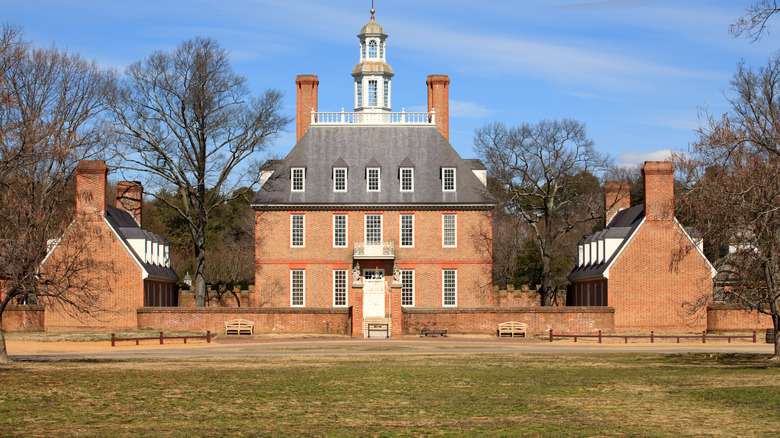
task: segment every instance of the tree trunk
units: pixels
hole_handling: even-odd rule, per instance
[[[541,297],[541,302],[542,306],[547,307],[552,306],[552,296],[551,273],[551,258],[549,254],[542,253],[542,258],[543,268],[542,275],[542,279],[540,291]]]
[[[2,316],[0,313],[0,363],[5,363],[10,362],[7,352],[5,340],[4,333],[1,327],[2,321]]]
[[[195,294],[195,307],[205,307],[206,291],[205,268],[206,270],[205,249],[205,237],[203,232],[193,234],[193,240],[195,260],[195,280],[194,284]]]
[[[770,359],[773,361],[780,361],[780,314],[777,312],[773,312],[772,317],[775,337],[774,342],[774,356]]]

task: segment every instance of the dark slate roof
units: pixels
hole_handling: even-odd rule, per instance
[[[602,239],[623,239],[612,255],[602,263],[582,266],[574,268],[567,278],[571,281],[584,280],[593,277],[601,277],[607,268],[621,251],[644,217],[644,205],[642,204],[619,211],[604,229],[596,233],[583,237],[578,244],[583,244]]]
[[[165,267],[145,262],[133,249],[128,240],[133,238],[154,240],[159,243],[167,245],[168,243],[163,237],[146,231],[140,228],[140,227],[131,214],[126,211],[107,204],[106,209],[106,219],[109,224],[118,234],[135,259],[142,265],[149,275],[155,279],[160,279],[169,280],[174,282],[178,280],[178,276],[173,269],[169,267]]]
[[[314,126],[310,127],[285,159],[266,163],[262,169],[273,169],[273,175],[261,186],[251,204],[259,209],[289,206],[359,206],[363,205],[404,206],[414,205],[489,208],[495,204],[495,200],[472,171],[486,168],[477,160],[463,160],[434,126]],[[336,192],[332,190],[332,167],[347,167],[348,192]],[[414,193],[400,193],[399,167],[414,167]],[[381,167],[381,192],[366,192],[366,167]],[[442,192],[441,167],[456,167],[456,192]],[[292,167],[305,167],[305,192],[291,192],[290,176]]]

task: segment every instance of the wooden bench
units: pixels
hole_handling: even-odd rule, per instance
[[[497,333],[498,337],[502,337],[506,336],[515,337],[515,335],[520,336],[526,337],[527,333],[527,324],[519,322],[513,321],[508,322],[499,323]]]
[[[225,335],[253,335],[254,322],[239,318],[231,320],[225,322]]]
[[[437,336],[435,335],[447,337],[446,336],[447,334],[447,330],[445,329],[432,330],[424,329],[425,330],[421,330],[420,337],[425,336]]]

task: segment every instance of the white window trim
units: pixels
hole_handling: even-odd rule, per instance
[[[442,213],[441,225],[442,247],[445,248],[457,248],[458,244],[458,215],[454,213]],[[448,216],[454,216],[454,244],[450,245],[446,245],[445,218]]]
[[[306,244],[306,214],[296,214],[290,214],[290,248],[305,248]],[[294,231],[293,222],[296,216],[302,216],[302,245],[295,245],[293,240],[294,238]]]
[[[333,191],[336,192],[347,192],[348,190],[348,169],[345,167],[334,167],[333,170]],[[336,175],[338,170],[343,170],[344,172],[344,189],[342,190],[337,189],[336,183],[337,179]]]
[[[400,170],[400,191],[403,192],[414,192],[414,168],[412,167],[402,167]],[[404,178],[403,174],[404,170],[409,170],[410,172],[411,185],[411,189],[406,190],[402,187],[404,187]]]
[[[342,269],[333,269],[333,299],[332,303],[333,307],[348,307],[349,303],[349,294],[348,296],[349,288],[348,282],[349,276],[348,270]],[[336,304],[336,295],[337,291],[336,286],[336,276],[337,272],[343,272],[344,276],[344,296],[345,300],[344,304]]]
[[[290,307],[306,307],[306,269],[290,269]],[[302,295],[302,304],[294,304],[294,289],[293,278],[295,272],[302,272],[302,285],[301,289]]]
[[[384,225],[383,214],[379,213],[365,213],[364,216],[364,243],[368,245],[368,229],[367,225],[369,216],[379,216],[380,220],[379,225],[380,225],[379,229],[380,233],[380,245],[384,242],[383,234],[384,230]]]
[[[416,215],[411,213],[400,213],[399,216],[399,247],[410,248],[415,248],[415,227]],[[403,216],[411,216],[411,220],[412,228],[411,226],[412,241],[411,245],[403,245]]]
[[[401,301],[403,307],[415,307],[416,297],[416,286],[415,269],[401,269],[401,278],[403,282],[403,276],[404,272],[411,272],[411,281],[412,285],[411,290],[412,291],[411,296],[411,304],[403,304],[403,286],[402,289],[402,294]]]
[[[349,246],[349,229],[348,225],[349,221],[349,215],[345,213],[337,213],[332,215],[332,242],[333,248],[344,248]],[[344,245],[340,246],[336,244],[336,216],[344,216]]]
[[[366,188],[367,192],[381,192],[381,167],[370,167],[366,169]],[[376,170],[377,176],[377,190],[370,190],[370,184],[371,178],[370,174],[372,170]]]
[[[442,191],[447,192],[452,192],[456,191],[457,184],[456,173],[456,168],[454,167],[446,167],[442,168]],[[453,171],[452,172],[452,189],[446,189],[445,186],[446,176],[446,172],[449,170]]]
[[[306,171],[304,167],[292,167],[291,170],[291,192],[305,192],[306,182]],[[295,189],[295,175],[296,171],[301,171],[301,189]]]
[[[458,274],[457,269],[442,269],[442,307],[457,307],[458,303]],[[445,273],[448,271],[454,271],[454,304],[445,304],[445,293],[446,289],[445,278]]]

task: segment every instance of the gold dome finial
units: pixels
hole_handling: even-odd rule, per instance
[[[371,16],[372,20],[374,18],[375,10],[372,6],[372,9],[370,10],[371,14],[372,18]]]

